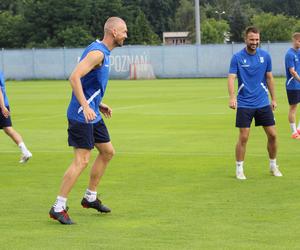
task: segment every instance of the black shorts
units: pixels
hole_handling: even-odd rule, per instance
[[[4,117],[2,113],[1,108],[0,109],[0,129],[3,129],[5,127],[11,127],[12,125],[11,119],[10,116],[8,118]],[[10,110],[9,106],[5,108],[9,109],[7,110]]]
[[[107,129],[105,124],[103,120],[101,120],[98,122],[93,124],[87,123],[82,123],[72,120],[68,120],[69,125],[68,128],[68,145],[77,148],[90,149],[94,148],[95,143],[105,143],[110,142],[110,137]]]
[[[241,128],[250,128],[253,118],[255,119],[255,126],[265,126],[263,127],[271,126],[275,125],[275,119],[270,105],[264,107],[255,109],[245,108],[239,108],[237,109],[236,118],[236,127]]]
[[[289,105],[294,105],[299,103],[300,101],[300,90],[287,90],[287,94]]]

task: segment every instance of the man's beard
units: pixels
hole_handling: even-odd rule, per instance
[[[123,41],[117,41],[115,38],[114,41],[115,47],[122,47],[123,45]]]
[[[252,52],[256,51],[257,47],[258,49],[258,44],[256,45],[247,45],[247,49],[248,51],[252,51]],[[254,50],[253,47],[253,46],[255,46]]]

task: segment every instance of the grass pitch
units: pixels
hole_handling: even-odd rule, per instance
[[[291,140],[287,115],[288,108],[284,86],[284,79],[276,79],[277,86],[276,90],[279,107],[276,112],[277,129],[279,138],[278,162],[285,177],[277,178],[269,176],[265,134],[261,128],[252,127],[245,163],[245,173],[249,180],[242,182],[234,178],[235,169],[234,150],[238,130],[234,128],[235,112],[228,108],[226,79],[171,79],[150,81],[110,81],[104,102],[113,107],[113,118],[106,121],[117,153],[107,170],[98,190],[105,203],[112,208],[112,214],[102,215],[93,210],[82,209],[80,202],[87,185],[89,169],[84,172],[69,196],[68,204],[70,216],[77,224],[73,226],[64,226],[48,218],[48,212],[56,197],[63,174],[73,158],[72,149],[67,146],[67,131],[66,111],[70,98],[71,90],[67,81],[45,81],[7,82],[7,90],[11,106],[14,129],[20,132],[34,156],[25,166],[18,163],[19,150],[7,136],[0,134],[0,154],[1,164],[0,187],[1,202],[0,225],[0,249],[193,249],[300,249],[299,229],[300,209],[299,190],[300,186],[299,153],[300,142]]]

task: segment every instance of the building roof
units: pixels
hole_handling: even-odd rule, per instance
[[[167,38],[171,37],[173,38],[180,37],[187,37],[189,33],[190,32],[163,32],[163,38]]]

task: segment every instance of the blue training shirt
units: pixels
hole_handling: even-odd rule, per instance
[[[229,74],[236,74],[238,79],[237,106],[245,108],[259,108],[271,105],[268,96],[268,90],[266,78],[266,73],[272,71],[272,67],[271,58],[269,54],[265,51],[259,48],[256,49],[256,53],[253,55],[248,53],[245,48],[233,55],[230,65]]]
[[[289,90],[300,90],[300,82],[295,79],[294,78],[291,74],[289,70],[290,68],[294,68],[294,69],[300,76],[300,50],[296,51],[295,49],[291,48],[286,52],[285,59],[286,77],[286,89]]]
[[[4,100],[4,103],[7,108],[9,105],[8,99],[6,93],[5,82],[3,73],[0,71],[0,86]]]
[[[87,47],[81,56],[80,61],[86,57],[89,52],[98,50],[104,54],[104,58],[101,66],[96,68],[92,70],[81,79],[82,86],[85,97],[88,101],[89,105],[94,111],[96,115],[96,119],[88,123],[94,123],[99,122],[102,118],[99,109],[99,105],[100,105],[106,89],[108,80],[109,79],[110,51],[101,41],[97,40]],[[86,123],[83,113],[83,110],[76,97],[72,91],[72,97],[68,108],[67,115],[68,119],[77,121],[82,123]]]

